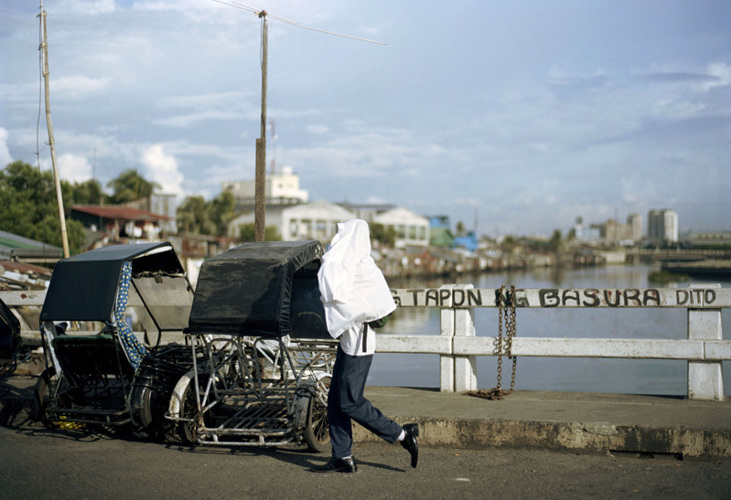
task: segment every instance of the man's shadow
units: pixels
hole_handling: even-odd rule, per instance
[[[289,445],[282,447],[254,447],[250,446],[210,447],[203,445],[190,446],[175,444],[168,444],[167,448],[184,453],[191,453],[203,455],[259,456],[266,456],[287,464],[298,466],[308,470],[316,466],[323,465],[330,459],[329,454],[315,454],[305,446]],[[356,465],[397,472],[405,472],[407,470],[376,462],[358,460]]]

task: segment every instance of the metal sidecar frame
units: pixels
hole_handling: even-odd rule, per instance
[[[271,446],[304,442],[314,451],[323,452],[330,449],[327,417],[327,396],[337,344],[328,334],[317,279],[323,249],[317,241],[247,243],[207,260],[201,267],[187,332],[190,337],[191,352],[201,352],[203,357],[178,382],[171,396],[167,418],[176,423],[180,439],[189,444]]]
[[[123,426],[131,423],[133,429],[146,434],[157,434],[165,423],[163,416],[175,381],[193,365],[188,346],[163,342],[163,335],[176,334],[182,339],[193,298],[193,290],[171,243],[151,243],[108,246],[61,260],[55,266],[40,316],[42,341],[47,367],[36,384],[36,395],[39,417],[45,424],[100,424],[106,426]],[[141,341],[133,331],[133,326],[145,332]]]

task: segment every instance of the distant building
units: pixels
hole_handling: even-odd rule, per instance
[[[581,217],[577,217],[573,228],[575,237],[577,241],[594,242],[601,241],[612,244],[634,244],[642,239],[642,219],[640,215],[636,213],[632,213],[627,216],[626,223],[620,223],[613,219],[609,219],[602,223],[595,223],[586,228]]]
[[[158,221],[160,230],[168,234],[173,234],[177,232],[177,222],[176,218],[177,202],[177,196],[173,194],[152,193],[152,195],[122,204],[124,206],[134,208],[152,213],[161,215],[167,217]]]
[[[629,236],[631,240],[636,242],[641,240],[643,236],[642,225],[642,218],[640,214],[636,213],[630,213],[627,218],[627,224],[629,227]]]
[[[292,167],[284,166],[281,172],[267,174],[265,182],[265,205],[294,205],[308,202],[308,191],[300,189],[299,176],[293,172]],[[243,181],[229,181],[222,183],[222,191],[229,191],[234,195],[236,211],[244,211],[255,206],[255,180],[247,180]]]
[[[18,261],[28,263],[41,263],[54,262],[63,257],[63,252],[62,248],[42,242],[23,237],[9,232],[0,231],[0,260]]]
[[[340,206],[324,201],[316,201],[308,204],[290,205],[267,205],[265,212],[265,226],[275,226],[284,241],[311,240],[317,240],[324,243],[330,241],[337,231],[337,223],[356,218],[354,214]],[[230,222],[228,232],[231,237],[239,237],[239,226],[243,224],[252,224],[256,221],[254,211],[248,211],[238,216]]]
[[[649,240],[664,242],[678,242],[678,221],[677,214],[672,209],[654,209],[649,211],[648,216],[648,231],[647,235]]]
[[[156,241],[160,239],[162,226],[171,219],[164,215],[126,206],[75,205],[71,208],[70,219],[79,221],[86,228],[92,231],[106,233],[111,241],[118,241],[125,239]]]
[[[356,218],[362,219],[369,223],[372,223],[377,215],[392,209],[396,207],[396,205],[383,203],[379,204],[361,204],[346,202],[339,202],[338,205],[353,213]]]
[[[707,247],[717,247],[724,246],[731,247],[731,231],[720,231],[716,232],[693,232],[689,233],[686,239],[692,246]]]
[[[430,237],[430,232],[429,219],[419,215],[403,207],[397,207],[381,213],[374,217],[373,223],[381,224],[387,228],[392,227],[396,233],[395,248],[420,247],[425,247],[429,245]]]

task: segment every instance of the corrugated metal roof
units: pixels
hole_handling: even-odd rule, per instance
[[[134,221],[167,221],[172,219],[170,217],[160,214],[153,213],[149,211],[129,207],[119,206],[78,205],[74,205],[71,210],[102,217],[109,219],[127,220]]]

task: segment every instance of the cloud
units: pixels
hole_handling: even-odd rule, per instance
[[[97,15],[102,14],[107,14],[115,11],[116,7],[115,0],[61,0],[55,8],[69,14]]]
[[[92,168],[86,157],[70,154],[63,154],[58,157],[58,165],[60,178],[72,183],[82,183],[92,178]]]
[[[188,128],[202,122],[228,120],[241,120],[244,116],[240,113],[235,112],[215,111],[211,110],[198,113],[194,113],[186,115],[181,115],[155,120],[151,123],[158,125],[162,125],[175,128]]]
[[[79,99],[80,100],[88,98],[90,93],[96,93],[105,90],[111,82],[111,78],[92,78],[78,75],[76,76],[56,78],[51,81],[50,86],[54,99],[57,97],[56,92],[63,98]]]
[[[307,125],[306,130],[310,133],[316,135],[322,135],[327,134],[330,130],[330,129],[327,125],[317,124],[309,124],[311,125]]]
[[[167,154],[162,144],[157,144],[147,148],[142,154],[142,162],[147,168],[147,175],[149,175],[151,181],[159,184],[163,193],[181,196],[184,194],[182,188],[183,176],[180,172],[178,166],[178,162],[174,156]]]
[[[13,159],[10,153],[9,148],[7,143],[8,139],[8,131],[4,128],[0,126],[0,168],[4,168],[9,163],[13,162]]]

